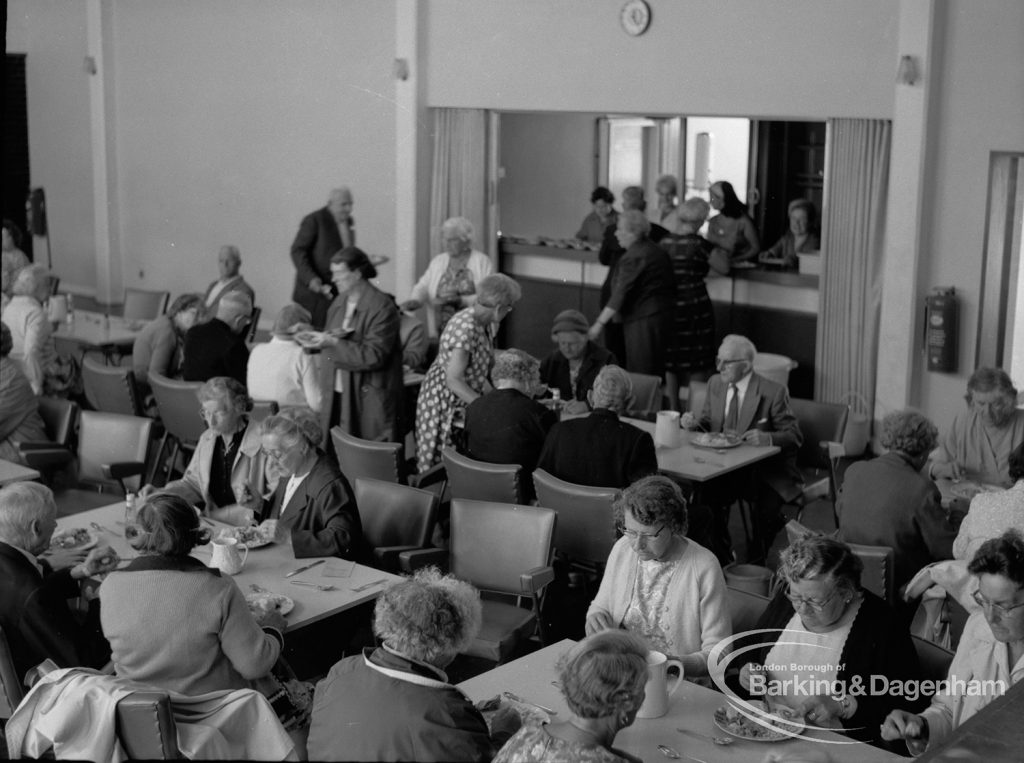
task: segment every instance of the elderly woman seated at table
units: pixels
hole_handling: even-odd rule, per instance
[[[882,728],[882,738],[889,740],[905,739],[911,754],[938,747],[951,732],[985,707],[1024,677],[1024,536],[1015,529],[983,543],[969,564],[968,571],[977,578],[978,590],[974,592],[974,599],[981,609],[968,619],[948,673],[949,679],[964,682],[960,687],[948,686],[949,691],[936,693],[930,706],[918,715],[896,709],[888,715]]]
[[[584,413],[589,410],[587,396],[599,371],[606,365],[617,365],[618,361],[613,353],[589,340],[587,334],[589,327],[586,317],[580,311],[569,309],[561,312],[554,318],[550,337],[559,347],[541,362],[540,371],[541,382],[548,387],[559,390],[565,412],[571,414]]]
[[[261,429],[262,450],[268,458],[268,471],[280,475],[277,491],[264,506],[263,522],[274,535],[289,533],[295,557],[334,556],[352,559],[360,554],[362,542],[361,524],[349,484],[332,457],[326,456],[320,448],[323,433],[320,417],[309,408],[289,408],[264,420]]]
[[[444,668],[473,640],[482,623],[479,595],[471,585],[430,568],[387,588],[376,601],[373,630],[382,645],[336,663],[316,688],[308,746],[310,760],[490,761],[497,747],[519,726],[519,717],[512,709],[500,711],[492,723],[492,737],[482,716],[465,695],[449,683]]]
[[[204,304],[207,316],[212,317],[217,314],[218,305],[221,297],[230,292],[237,291],[247,294],[252,302],[255,303],[255,294],[252,288],[239,273],[242,260],[238,247],[233,245],[222,245],[218,253],[218,264],[219,278],[210,283],[202,299]]]
[[[299,331],[311,329],[311,313],[305,308],[293,302],[284,306],[276,317],[269,342],[256,345],[251,348],[247,366],[247,389],[255,400],[275,400],[281,407],[296,406],[306,406],[322,414],[325,396],[320,359],[321,355],[307,353],[294,340],[294,335]]]
[[[116,674],[159,688],[191,696],[213,691],[250,688],[250,681],[269,674],[281,651],[285,620],[275,609],[260,618],[267,631],[255,620],[237,583],[190,555],[194,548],[210,541],[210,531],[200,525],[198,513],[183,499],[173,494],[155,493],[142,503],[133,522],[125,527],[125,538],[139,554],[128,566],[109,575],[99,587],[102,629],[110,643]]]
[[[2,312],[2,319],[10,329],[13,343],[10,357],[19,363],[35,394],[65,396],[78,390],[80,386],[80,375],[77,362],[72,359],[59,356],[55,348],[50,321],[43,304],[49,297],[51,281],[49,271],[42,265],[34,264],[23,268],[17,273],[12,288],[12,298]]]
[[[426,304],[429,330],[432,337],[441,334],[450,319],[459,311],[475,303],[480,282],[495,270],[490,256],[473,248],[474,227],[470,221],[463,217],[451,217],[442,224],[442,234],[445,250],[432,259],[423,275],[414,286],[408,300],[400,305],[404,311],[414,311]]]
[[[970,508],[963,520],[953,544],[953,558],[970,560],[985,541],[1000,536],[1007,530],[1014,528],[1024,528],[1024,442],[1010,454],[1008,468],[1013,485],[1005,491],[979,493],[970,501]]]
[[[825,536],[813,535],[800,539],[781,552],[779,572],[785,583],[758,621],[757,628],[771,631],[757,634],[759,649],[751,653],[757,659],[742,666],[739,683],[754,695],[765,695],[781,714],[824,728],[845,728],[850,737],[877,745],[880,723],[891,710],[911,704],[892,692],[871,691],[873,677],[885,677],[889,682],[920,679],[916,653],[905,625],[886,602],[860,586],[863,563],[846,544]],[[866,686],[866,692],[855,696],[849,689]],[[793,691],[798,685],[806,690]]]
[[[1016,408],[1018,393],[1006,371],[995,368],[980,368],[973,373],[968,381],[966,398],[968,409],[957,414],[950,429],[942,439],[938,450],[932,455],[928,474],[933,478],[966,479],[1003,487],[1011,487],[1008,466],[1009,454],[1024,441],[1024,409]]]
[[[0,458],[16,462],[23,462],[18,447],[19,443],[27,441],[46,441],[47,437],[44,424],[38,410],[38,399],[18,364],[9,357],[13,344],[10,330],[5,323],[0,323]]]
[[[557,419],[557,413],[533,399],[533,392],[539,385],[539,361],[517,348],[497,353],[491,375],[495,388],[475,400],[467,407],[465,419],[466,452],[471,458],[489,463],[522,465],[527,499],[533,498],[531,474],[536,467],[538,457],[548,432]]]
[[[952,558],[952,543],[957,531],[943,509],[939,492],[934,483],[920,472],[937,441],[937,429],[926,417],[912,410],[889,413],[882,421],[881,444],[888,452],[877,458],[852,464],[846,473],[837,508],[841,516],[840,539],[850,543],[891,547],[895,550],[894,585],[898,590],[928,563]]]
[[[143,393],[149,391],[148,374],[155,373],[172,378],[180,377],[183,358],[184,336],[203,314],[202,299],[198,294],[183,294],[176,298],[165,314],[148,323],[137,335],[132,349],[132,365],[136,381]]]
[[[732,633],[722,571],[715,556],[705,548],[687,537],[687,504],[678,485],[665,476],[650,476],[642,479],[625,489],[613,503],[614,520],[623,535],[612,548],[598,593],[588,609],[585,628],[588,635],[608,629],[623,628],[643,636],[652,648],[682,661],[687,678],[707,675],[707,656],[713,647]]]
[[[266,457],[261,448],[260,425],[248,418],[254,404],[244,386],[230,377],[214,377],[202,385],[197,392],[201,415],[209,427],[201,436],[191,459],[182,478],[170,482],[161,490],[179,495],[192,505],[200,505],[206,514],[217,520],[238,525],[248,525],[262,512],[264,501],[277,487],[276,477],[266,475]],[[139,493],[144,498],[156,490],[148,484]]]
[[[647,677],[647,644],[633,633],[609,630],[592,635],[569,649],[558,663],[558,683],[573,716],[567,720],[540,726],[524,725],[505,745],[494,759],[494,763],[522,763],[552,760],[580,763],[613,763],[638,759],[612,746],[618,731],[632,724],[644,699],[644,688]]]

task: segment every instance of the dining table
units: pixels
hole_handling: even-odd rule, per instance
[[[669,698],[667,714],[658,718],[637,718],[632,725],[618,732],[613,746],[646,761],[664,763],[670,757],[659,749],[660,745],[678,753],[681,759],[709,763],[762,763],[769,753],[794,761],[827,759],[834,763],[866,763],[906,760],[897,755],[824,729],[809,729],[799,736],[771,742],[749,740],[737,737],[719,728],[714,721],[715,710],[730,703],[725,694],[684,679]],[[507,692],[515,694],[521,703],[541,705],[556,712],[549,718],[554,721],[569,720],[569,708],[556,684],[558,659],[576,642],[567,639],[545,647],[458,684],[458,688],[474,703],[490,700]],[[733,740],[725,747],[712,741],[716,738]],[[829,758],[818,757],[824,752]]]
[[[34,469],[8,460],[0,459],[0,487],[8,485],[16,482],[37,480],[40,476],[40,473]]]
[[[286,541],[249,549],[242,570],[233,578],[244,594],[256,593],[256,589],[286,596],[295,606],[286,616],[289,633],[376,599],[388,584],[401,580],[400,576],[335,557],[317,557],[296,559],[290,542]],[[124,562],[138,555],[125,538],[125,504],[123,500],[99,508],[59,518],[57,532],[81,528],[92,532],[96,540],[113,548]],[[194,548],[192,556],[209,565],[212,555],[212,543]],[[215,535],[231,526],[203,518]],[[310,568],[293,575],[300,567]],[[326,591],[315,586],[332,587]]]
[[[79,346],[83,354],[89,351],[97,351],[102,352],[108,363],[114,362],[120,355],[130,353],[136,338],[148,322],[143,320],[135,320],[93,311],[77,310],[71,314],[71,319],[59,323],[53,333],[53,337]]]

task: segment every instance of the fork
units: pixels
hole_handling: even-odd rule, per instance
[[[367,589],[382,583],[386,583],[388,579],[379,579],[372,581],[351,589],[351,591],[356,592],[361,592]]]
[[[291,580],[290,583],[296,585],[315,588],[319,591],[334,591],[338,589],[333,585],[323,585],[297,580]]]
[[[99,524],[95,522],[91,522],[90,525],[93,529],[102,532],[106,532],[116,536],[121,537],[121,534],[114,531],[110,530]]]

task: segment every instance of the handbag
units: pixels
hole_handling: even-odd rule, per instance
[[[270,673],[253,681],[253,688],[265,696],[286,731],[300,730],[309,726],[313,704],[313,684],[299,680],[291,667],[283,656],[278,658]]]

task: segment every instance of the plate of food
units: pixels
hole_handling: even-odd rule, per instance
[[[268,532],[266,527],[261,526],[250,526],[246,527],[236,527],[225,531],[225,536],[236,538],[242,546],[252,549],[266,546],[274,542],[274,538],[273,534]]]
[[[258,618],[271,612],[276,611],[283,616],[291,612],[295,605],[293,600],[287,596],[270,592],[254,592],[245,595],[246,601],[253,615]]]
[[[691,444],[698,447],[712,449],[720,449],[733,448],[742,444],[742,440],[738,436],[721,433],[711,433],[703,432],[695,435],[691,440]]]
[[[765,711],[762,702],[752,702],[753,710],[752,715],[756,715],[762,723],[752,720],[743,714],[734,706],[728,705],[717,708],[714,712],[714,723],[722,731],[745,740],[763,742],[774,742],[791,739],[793,734],[799,735],[805,731],[804,727],[798,723],[785,720],[779,716]]]
[[[998,492],[1000,488],[986,484],[977,482],[970,480],[964,480],[955,483],[950,487],[950,491],[954,496],[968,501],[974,498],[978,494],[986,492]]]
[[[60,530],[55,532],[51,538],[50,546],[54,549],[71,550],[86,550],[94,548],[99,542],[98,536],[88,529],[82,528],[72,528],[74,529]]]

